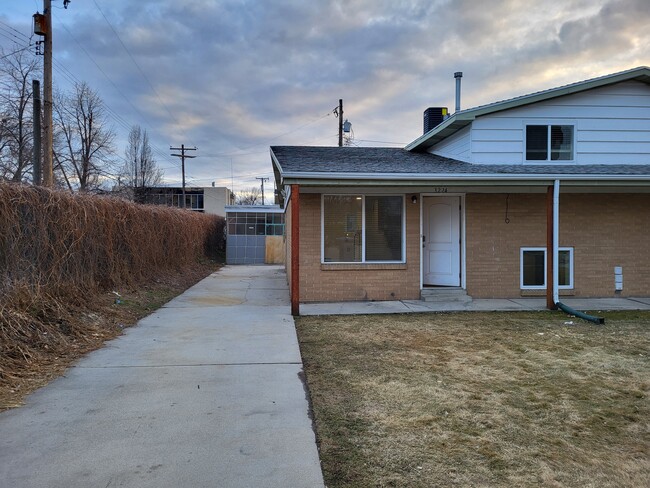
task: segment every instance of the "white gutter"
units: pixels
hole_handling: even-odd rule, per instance
[[[491,173],[481,174],[463,173],[455,174],[389,173],[353,173],[319,172],[304,173],[300,172],[289,172],[282,174],[282,179],[301,179],[305,180],[312,179],[355,180],[363,179],[372,180],[383,180],[404,181],[408,180],[425,181],[470,180],[543,180],[556,179],[559,175],[565,181],[570,180],[589,181],[593,180],[634,181],[650,181],[650,174],[636,175],[582,174],[569,174],[565,175],[551,174],[499,174]]]
[[[560,180],[556,179],[554,182],[553,195],[553,250],[552,248],[553,256],[553,278],[552,289],[553,303],[556,304],[559,302],[559,228],[559,202]]]

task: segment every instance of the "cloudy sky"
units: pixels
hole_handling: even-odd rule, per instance
[[[337,145],[337,120],[331,112],[343,98],[345,116],[352,124],[355,146],[401,146],[422,134],[422,111],[429,106],[454,106],[454,71],[463,71],[462,108],[469,107],[643,65],[650,65],[650,2],[646,0],[116,0],[72,0],[66,11],[61,0],[53,0],[55,84],[66,90],[74,80],[85,81],[101,95],[111,114],[110,122],[118,134],[117,152],[122,155],[129,126],[137,123],[148,130],[167,184],[180,182],[180,161],[169,155],[169,145],[198,146],[197,157],[187,163],[187,185],[235,186],[235,191],[258,184],[254,177],[272,176],[269,145]],[[9,53],[15,41],[24,44],[31,31],[31,15],[42,8],[42,0],[0,0],[0,45]]]

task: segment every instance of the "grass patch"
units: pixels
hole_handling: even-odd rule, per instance
[[[300,317],[296,322],[311,395],[324,474],[328,487],[357,486],[468,486],[629,487],[650,486],[650,360],[650,312],[606,312],[607,324],[599,326],[573,319],[574,325],[565,325],[566,317],[556,312],[523,313],[447,313],[396,315]]]

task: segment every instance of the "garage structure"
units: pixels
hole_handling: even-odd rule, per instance
[[[284,264],[284,210],[278,205],[231,205],[225,207],[227,220],[226,264]]]

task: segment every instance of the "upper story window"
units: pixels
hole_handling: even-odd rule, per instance
[[[574,159],[574,125],[526,125],[526,161],[569,161]]]

